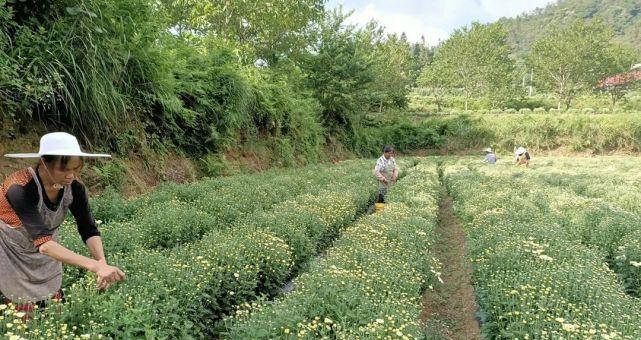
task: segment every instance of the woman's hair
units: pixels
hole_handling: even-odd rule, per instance
[[[66,166],[73,156],[69,156],[49,155],[43,155],[41,157],[44,163],[50,168],[54,167],[58,162],[58,169],[63,170],[64,170]],[[79,157],[81,164],[81,169],[84,165],[84,159],[81,157]],[[40,164],[39,162],[38,165]]]

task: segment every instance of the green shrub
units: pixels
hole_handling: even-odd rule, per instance
[[[277,164],[278,166],[289,167],[293,166],[295,163],[295,151],[290,140],[286,138],[275,139],[274,155],[275,159],[273,160],[274,164]]]
[[[522,114],[531,114],[532,112],[532,110],[528,108],[523,108],[519,110],[519,113]]]
[[[560,109],[556,108],[551,108],[549,111],[550,114],[560,114],[564,112]]]
[[[197,240],[205,233],[220,227],[218,221],[208,214],[195,208],[190,204],[172,200],[147,207],[139,211],[140,217],[134,219],[133,223],[137,226],[136,230],[143,235],[142,239],[144,247],[149,249],[158,248],[170,248],[182,244]]]
[[[224,175],[229,175],[229,168],[230,166],[224,155],[220,154],[207,154],[205,157],[201,158],[202,167],[206,175],[210,177],[214,177]]]
[[[121,189],[127,176],[126,175],[126,170],[122,161],[118,160],[113,160],[100,164],[102,165],[92,166],[93,172],[97,175],[99,183],[100,183],[106,187],[112,187],[117,190]]]
[[[621,246],[616,251],[614,255],[614,260],[616,272],[622,276],[622,281],[625,286],[627,291],[635,296],[641,296],[641,231],[638,230],[632,233],[631,233],[621,240]]]
[[[100,196],[94,198],[90,198],[90,205],[95,219],[105,222],[118,221],[123,221],[129,219],[135,211],[135,206],[125,200],[119,192],[112,187],[108,187]]]
[[[519,110],[525,108],[532,110],[538,107],[552,107],[553,105],[550,99],[544,96],[537,96],[525,98],[514,98],[508,101],[505,105],[509,108],[512,108],[518,111]]]
[[[149,336],[164,338],[204,337],[211,336],[212,327],[217,318],[245,300],[256,296],[256,292],[270,292],[276,290],[288,275],[291,265],[290,253],[286,244],[278,238],[264,231],[241,230],[236,232],[219,233],[206,236],[202,241],[178,249],[171,253],[162,253],[146,250],[137,250],[124,255],[111,257],[111,262],[130,274],[126,284],[116,285],[105,294],[95,293],[94,283],[88,280],[78,282],[67,290],[67,301],[61,313],[55,319],[74,325],[76,334],[91,333],[123,338],[135,338]],[[94,323],[82,322],[83,315],[94,314]],[[53,329],[55,335],[60,329]]]
[[[577,325],[600,326],[604,333],[612,334],[616,332],[624,337],[637,338],[641,333],[641,323],[636,321],[639,310],[638,302],[623,293],[617,276],[606,264],[609,250],[618,249],[616,244],[627,231],[633,230],[636,222],[626,223],[626,217],[617,209],[612,209],[596,201],[585,210],[585,199],[564,191],[549,187],[536,178],[538,174],[526,173],[507,164],[496,167],[479,167],[468,162],[447,166],[444,170],[446,184],[455,202],[455,210],[471,238],[470,256],[476,264],[474,278],[477,291],[483,292],[479,298],[480,308],[486,312],[482,332],[490,339],[509,333],[511,337],[544,336],[567,331]],[[483,188],[508,180],[512,184],[489,192]],[[572,300],[576,308],[556,309],[559,301]],[[575,174],[562,174],[558,172],[560,166],[555,164],[555,177],[577,178]],[[537,188],[527,193],[517,189],[522,185],[533,185]],[[532,291],[534,294],[518,294],[518,291]],[[490,210],[501,205],[505,210]],[[578,281],[590,284],[577,285]],[[577,168],[574,161],[570,168]],[[521,211],[529,211],[526,217]],[[541,291],[551,291],[547,295]],[[613,319],[612,315],[621,316]]]
[[[408,121],[396,121],[391,123],[381,122],[377,122],[372,126],[359,129],[352,142],[354,149],[362,155],[374,157],[380,155],[382,145],[393,145],[398,152],[405,152],[432,147],[439,145],[441,141],[439,134],[433,129],[432,124],[427,121],[419,124],[413,124]]]

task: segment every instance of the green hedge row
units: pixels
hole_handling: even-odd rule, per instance
[[[138,248],[149,249],[167,249],[198,240],[207,232],[229,228],[239,221],[249,218],[262,211],[269,211],[274,205],[306,192],[317,192],[336,185],[337,178],[341,183],[374,180],[366,179],[374,161],[346,161],[336,166],[318,165],[296,169],[267,171],[263,173],[205,180],[184,185],[167,183],[151,193],[130,201],[125,200],[119,195],[108,192],[106,196],[94,199],[92,203],[97,205],[97,216],[108,221],[100,226],[106,255],[109,257],[116,253],[133,251]],[[74,222],[70,219],[61,230],[61,242],[69,248],[82,254],[89,255],[73,226]],[[65,266],[64,286],[84,275],[84,270],[75,267]]]
[[[373,161],[359,161],[355,162],[344,162],[337,166],[330,167],[317,165],[296,169],[274,170],[259,174],[210,179],[188,184],[164,184],[150,194],[128,201],[112,191],[91,201],[97,219],[105,223],[101,227],[105,249],[108,254],[121,251],[130,251],[138,247],[150,249],[159,248],[170,248],[197,240],[207,232],[231,227],[235,222],[260,211],[268,211],[276,204],[306,192],[315,192],[333,185],[334,179],[349,176],[360,175],[371,167]],[[79,242],[74,228],[63,228],[63,237],[72,249],[80,251],[85,247]]]
[[[423,123],[432,130],[436,131],[442,136],[443,142],[441,146],[450,150],[458,150],[477,149],[481,153],[480,149],[491,146],[500,153],[512,153],[517,146],[524,146],[533,151],[543,151],[557,149],[561,149],[572,152],[583,151],[602,152],[613,151],[636,152],[641,151],[641,117],[634,114],[606,115],[578,115],[574,114],[554,115],[546,115],[528,114],[515,116],[477,116],[463,115],[428,118]]]

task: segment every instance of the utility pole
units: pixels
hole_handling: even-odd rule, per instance
[[[529,93],[529,97],[532,97],[533,85],[532,87],[533,81],[533,68],[531,68],[530,78]]]

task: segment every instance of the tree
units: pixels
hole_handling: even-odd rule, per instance
[[[417,80],[417,84],[428,89],[433,97],[437,106],[437,111],[441,112],[444,102],[444,98],[448,91],[452,86],[453,81],[451,72],[447,69],[447,65],[441,60],[437,60],[424,68],[421,74]]]
[[[531,54],[527,57],[527,64],[534,69],[535,77],[534,82],[542,89],[552,91],[558,96],[558,109],[562,103],[569,109],[573,99],[581,92],[589,89],[607,74],[613,62],[609,42],[613,34],[604,24],[598,21],[587,23],[577,21],[569,27],[564,29],[554,29],[546,36],[536,41],[533,45]]]
[[[472,26],[471,35],[470,40],[474,47],[474,56],[478,64],[478,70],[476,74],[477,80],[479,87],[478,91],[489,99],[493,108],[509,99],[513,96],[515,73],[515,61],[510,57],[511,49],[509,45],[507,32],[501,24],[492,24],[490,25]]]
[[[426,44],[425,37],[421,35],[421,41],[417,43],[412,44],[411,48],[412,52],[412,78],[415,83],[420,75],[424,67],[428,65],[431,61],[433,57],[434,51]]]
[[[371,63],[371,72],[374,80],[368,86],[368,95],[371,107],[381,112],[384,106],[393,106],[401,108],[405,107],[407,103],[407,95],[413,82],[412,77],[412,58],[409,41],[402,35],[389,34],[385,35],[384,28],[372,20],[366,27],[358,32],[359,50]]]
[[[219,38],[246,46],[254,53],[253,57],[262,58],[272,62],[283,56],[298,53],[309,44],[309,33],[311,27],[323,19],[324,11],[324,0],[299,0],[295,1],[281,0],[262,1],[238,0],[205,1],[193,0],[159,0],[158,4],[167,26],[179,34],[196,33],[203,35],[211,34]]]
[[[366,98],[367,87],[373,79],[371,68],[371,61],[359,50],[355,27],[343,24],[346,17],[340,8],[329,12],[324,22],[320,24],[319,39],[308,48],[309,52],[301,66],[305,74],[307,86],[314,94],[323,107],[322,114],[322,122],[330,131],[349,130],[354,128],[366,106]]]
[[[407,105],[407,96],[410,90],[410,87],[413,82],[412,75],[412,58],[410,46],[407,40],[402,37],[400,39],[395,35],[388,35],[386,39],[377,49],[377,58],[374,60],[375,64],[373,85],[386,95],[381,98],[379,104],[379,111],[382,111],[383,105],[389,105],[404,109]]]
[[[469,100],[474,96],[486,96],[490,98],[493,106],[507,99],[510,94],[514,75],[515,63],[509,56],[510,51],[507,41],[507,33],[501,24],[484,25],[474,22],[471,26],[456,30],[436,51],[433,62],[438,62],[438,71],[442,72],[449,85],[462,91],[465,99],[465,110],[467,110]]]
[[[599,88],[609,96],[611,104],[611,110],[613,110],[617,102],[624,98],[628,91],[636,85],[636,81],[633,79],[627,79],[631,73],[625,73],[630,70],[630,66],[637,62],[641,59],[638,53],[630,47],[619,45],[613,45],[609,50],[610,58],[607,59],[610,61],[606,66],[606,74],[612,76],[617,75],[621,78],[621,84],[616,84],[612,87],[605,83],[606,79],[602,80]]]

